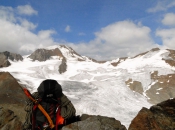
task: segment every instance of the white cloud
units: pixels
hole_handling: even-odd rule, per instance
[[[160,37],[161,37],[161,38],[163,42],[163,46],[164,46],[171,49],[175,49],[175,28],[171,28],[173,29],[159,29],[156,31],[156,35]]]
[[[148,9],[147,12],[151,13],[160,12],[158,11],[163,11],[167,10],[168,7],[167,6],[164,2],[161,2],[159,1],[156,6]]]
[[[55,33],[55,31],[51,30],[42,30],[35,34],[30,30],[34,30],[36,27],[36,25],[29,21],[21,17],[16,17],[14,11],[15,13],[15,9],[8,7],[2,7],[1,5],[0,10],[0,25],[4,25],[2,26],[0,26],[0,52],[4,51],[8,51],[21,54],[28,54],[32,52],[36,49],[42,47],[48,46],[56,44],[53,39],[51,35]]]
[[[81,43],[77,45],[73,44],[68,44],[71,46],[81,54],[83,54],[99,60],[110,59],[127,56],[133,56],[137,54],[148,50],[154,47],[156,47],[156,45],[152,40],[150,36],[150,28],[143,26],[140,24],[136,24],[131,21],[120,21],[122,22],[117,22],[107,26],[103,28],[98,32],[95,33],[96,38],[88,43]]]
[[[25,19],[19,18],[19,20],[21,24],[21,26],[27,29],[28,30],[33,30],[38,26],[34,24],[33,23],[28,21]]]
[[[65,32],[70,32],[71,30],[70,26],[68,24],[65,29]]]
[[[109,25],[103,28],[99,31],[95,33],[95,38],[88,43],[82,43],[76,44],[63,42],[63,44],[66,44],[76,50],[80,54],[94,58],[98,60],[104,60],[113,59],[119,57],[129,56],[133,56],[137,54],[148,50],[156,46],[156,45],[152,40],[150,36],[151,31],[149,27],[144,26],[140,23],[136,24],[131,21],[121,21]],[[33,33],[33,31],[36,27],[36,25],[29,21],[23,18],[22,15],[17,17],[15,15],[15,9],[3,7],[3,9],[0,8],[0,14],[2,10],[3,17],[0,17],[0,25],[4,25],[0,27],[0,52],[4,51],[8,51],[21,54],[27,54],[32,53],[35,49],[39,48],[53,45],[58,43],[54,42],[52,35],[57,32],[53,30],[42,30],[37,33]],[[70,27],[71,26],[67,25],[66,30],[71,31]]]
[[[162,21],[162,22],[164,25],[175,26],[175,14],[173,13],[167,13],[164,17]]]
[[[148,12],[151,13],[153,13],[161,11],[165,11],[169,9],[170,8],[175,7],[175,1],[174,1],[168,0],[170,1],[158,1],[158,2],[155,7],[150,8],[146,11]]]
[[[171,2],[167,4],[167,8],[175,7],[175,1],[171,1]]]
[[[36,15],[39,13],[37,11],[33,9],[30,5],[26,5],[22,6],[18,6],[17,8],[17,12],[22,15]]]
[[[175,14],[173,13],[168,13],[166,14],[165,15],[163,19],[162,18],[162,22],[165,26],[166,25],[170,26],[170,28],[165,28],[167,29],[160,28],[156,30],[156,36],[160,37],[162,41],[163,46],[162,44],[162,46],[167,48],[174,49],[175,49],[175,28],[172,27],[175,26]],[[174,4],[169,5],[170,7],[175,6],[175,1]]]
[[[15,22],[16,20],[13,13],[14,11],[14,9],[10,7],[8,7],[0,6],[0,19],[7,20],[8,21]]]
[[[86,34],[82,32],[81,32],[77,35],[81,36],[85,36]]]

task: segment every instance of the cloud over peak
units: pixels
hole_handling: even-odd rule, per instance
[[[80,53],[85,55],[88,56],[93,57],[98,60],[113,59],[118,57],[129,56],[133,56],[144,50],[148,50],[156,46],[152,39],[151,40],[150,34],[151,30],[147,27],[140,24],[135,24],[134,22],[125,20],[127,21],[122,21],[114,23],[111,24],[103,28],[99,31],[95,33],[95,39],[90,41],[89,43],[81,43],[77,45],[70,44],[69,46],[71,46]]]
[[[150,31],[152,31],[148,27],[140,25],[141,24],[136,24],[131,21],[121,21],[109,25],[104,28],[101,29],[101,31],[95,33],[98,39],[107,43],[114,44],[120,44],[124,45],[130,43],[137,43],[143,41],[149,41],[151,40],[149,36]]]

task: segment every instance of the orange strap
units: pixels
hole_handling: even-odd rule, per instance
[[[48,114],[40,104],[38,104],[37,100],[34,99],[30,93],[26,88],[24,88],[24,92],[27,96],[27,97],[33,101],[44,115],[47,119],[49,123],[49,125],[51,129],[55,127],[54,126],[53,122]]]

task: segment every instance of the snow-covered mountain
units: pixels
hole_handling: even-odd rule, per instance
[[[142,107],[149,107],[153,104],[160,102],[167,99],[175,97],[175,80],[174,82],[175,74],[175,50],[162,50],[155,48],[147,52],[143,53],[131,58],[119,58],[111,61],[99,62],[93,59],[77,54],[72,48],[61,45],[59,46],[55,46],[39,49],[30,55],[24,56],[22,61],[10,60],[11,65],[8,67],[0,68],[0,71],[8,71],[17,79],[20,84],[28,88],[32,92],[36,91],[42,80],[47,79],[55,79],[62,85],[63,91],[70,99],[74,104],[78,114],[86,113],[89,114],[100,115],[114,117],[127,127],[128,127],[131,121]],[[64,73],[59,74],[60,65],[66,66]]]

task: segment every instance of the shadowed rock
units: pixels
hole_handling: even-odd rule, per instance
[[[106,117],[100,116],[94,116],[86,115],[82,115],[81,120],[81,121],[73,123],[62,128],[62,130],[126,130],[126,127],[121,124],[120,121],[118,121],[113,118]]]
[[[61,74],[67,71],[67,61],[65,57],[63,57],[62,62],[59,67],[59,73]]]
[[[34,62],[36,60],[41,61],[45,61],[51,57],[50,52],[49,50],[43,49],[37,49],[36,51],[29,56],[29,58],[33,59]]]
[[[170,66],[175,67],[175,50],[166,49],[170,52],[169,53],[168,58],[162,58],[162,60],[166,60],[164,61],[170,65]]]

